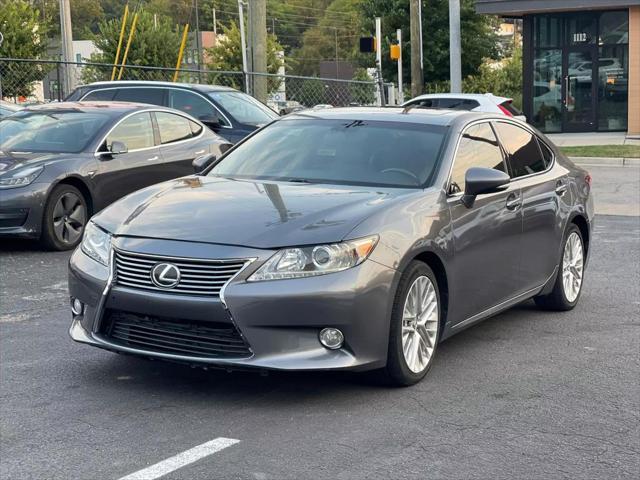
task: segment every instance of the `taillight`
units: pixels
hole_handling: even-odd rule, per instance
[[[592,182],[592,178],[590,174],[588,173],[587,173],[584,178],[585,182],[589,187],[590,189]]]
[[[509,117],[513,117],[513,114],[507,109],[503,106],[499,104],[498,107],[505,115]]]

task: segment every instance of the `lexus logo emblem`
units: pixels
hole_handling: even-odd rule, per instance
[[[169,263],[162,263],[155,265],[151,271],[151,281],[157,286],[163,288],[173,288],[179,283],[181,276],[180,271],[177,266]]]

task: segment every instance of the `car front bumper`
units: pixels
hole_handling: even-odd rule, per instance
[[[187,248],[191,258],[256,258],[253,262],[228,283],[223,292],[223,298],[196,296],[139,290],[119,285],[110,271],[77,249],[70,259],[69,290],[71,297],[79,299],[85,305],[83,314],[73,316],[69,335],[76,341],[113,351],[204,366],[209,365],[224,368],[248,368],[290,370],[366,370],[382,367],[386,364],[390,316],[397,271],[369,260],[347,271],[314,277],[260,282],[247,282],[246,278],[275,252],[236,247],[155,240],[113,239],[117,249],[176,257]],[[195,322],[234,326],[248,345],[251,354],[239,357],[193,356],[128,345],[109,337],[103,325],[106,312],[131,312],[141,315],[176,319],[181,322]],[[328,326],[342,330],[345,340],[342,348],[330,351],[319,343],[319,332]]]
[[[40,238],[43,214],[46,201],[49,184],[45,183],[33,183],[23,187],[4,189],[0,189],[0,237]]]

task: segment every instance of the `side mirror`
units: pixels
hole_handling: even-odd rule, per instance
[[[211,128],[219,128],[221,125],[220,119],[217,115],[211,114],[207,115],[201,115],[199,118],[200,121],[206,125]]]
[[[195,173],[198,174],[202,173],[206,168],[214,162],[217,158],[215,154],[208,154],[201,156],[197,157],[193,160],[192,165]]]
[[[117,141],[113,141],[109,148],[109,152],[114,155],[124,154],[128,152],[128,150],[127,146],[123,142]]]
[[[494,169],[479,167],[472,167],[465,172],[465,190],[461,200],[467,208],[471,208],[477,195],[495,192],[502,190],[510,183],[510,177],[504,172]]]

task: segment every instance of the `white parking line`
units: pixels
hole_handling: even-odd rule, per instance
[[[197,446],[169,458],[144,469],[137,471],[118,480],[153,480],[163,476],[176,470],[222,450],[235,444],[239,443],[239,440],[219,437],[210,441]]]

